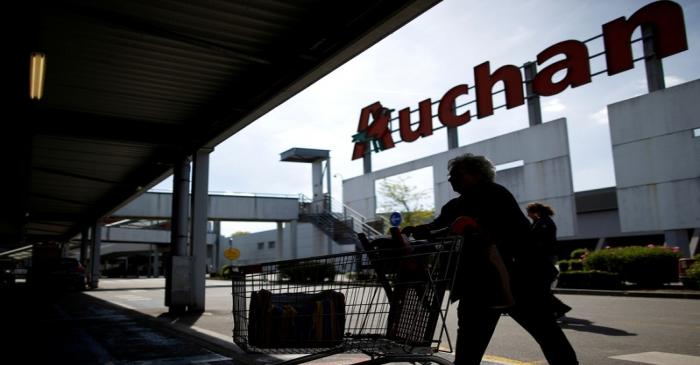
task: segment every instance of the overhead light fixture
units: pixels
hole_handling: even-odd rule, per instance
[[[30,98],[38,100],[42,98],[43,94],[44,79],[45,71],[45,59],[46,57],[44,53],[36,52],[31,53],[30,66]]]

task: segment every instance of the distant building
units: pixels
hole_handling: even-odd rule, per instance
[[[290,246],[291,238],[291,225],[283,227],[282,255],[278,255],[279,244],[277,230],[271,230],[234,237],[230,240],[231,246],[239,249],[241,253],[240,258],[233,262],[234,265],[242,265],[270,261],[284,260],[354,251],[355,245],[341,245],[333,241],[329,242],[329,238],[311,223],[299,223],[297,230],[297,248]],[[220,248],[222,252],[230,246],[223,244]],[[220,264],[229,264],[228,260],[224,259]]]

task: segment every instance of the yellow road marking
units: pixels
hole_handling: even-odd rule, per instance
[[[516,360],[497,356],[493,355],[484,355],[482,360],[488,361],[495,362],[505,365],[536,365],[538,364]],[[440,346],[439,349],[445,352],[451,352],[449,348],[445,346]]]
[[[505,365],[537,365],[533,363],[520,361],[502,357],[491,355],[484,355],[482,359],[488,361],[501,363]]]

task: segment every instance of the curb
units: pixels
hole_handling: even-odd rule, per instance
[[[179,317],[171,318],[159,318],[124,307],[114,303],[95,298],[103,305],[117,310],[141,322],[173,335],[186,337],[195,343],[211,351],[230,358],[238,364],[251,365],[259,365],[262,359],[256,359],[256,357],[246,353],[235,344],[207,334],[190,327],[176,322]]]
[[[165,317],[158,318],[120,305],[112,302],[108,302],[97,298],[93,298],[100,302],[105,306],[110,307],[123,313],[136,320],[168,333],[186,337],[195,343],[213,352],[230,358],[230,360],[237,364],[248,365],[263,365],[276,363],[282,361],[280,358],[266,354],[256,354],[246,353],[235,344],[200,331],[196,327],[192,327],[177,323],[178,317],[171,318]],[[481,365],[533,365],[535,364],[497,356],[489,355],[484,355]],[[448,354],[443,357],[449,360],[453,359],[454,354]]]
[[[612,296],[640,297],[653,298],[691,299],[700,299],[700,292],[658,292],[636,291],[603,290],[587,289],[572,289],[556,288],[552,290],[556,294],[587,295]]]

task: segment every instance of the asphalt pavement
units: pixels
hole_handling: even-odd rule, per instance
[[[4,363],[37,363],[173,365],[180,364],[270,364],[299,355],[252,355],[244,353],[232,343],[233,320],[230,281],[207,280],[206,312],[173,317],[168,315],[163,302],[164,279],[103,279],[98,290],[79,293],[35,292],[21,286],[8,290],[1,290],[0,313],[5,333],[1,342],[0,351]],[[573,308],[562,322],[562,327],[576,350],[581,364],[624,365],[629,364],[700,365],[700,302],[696,299],[658,298],[599,295],[558,295]],[[481,365],[508,364],[547,364],[534,340],[508,316],[502,316]],[[314,362],[310,364],[348,364],[368,359],[362,354],[341,354]],[[452,307],[447,316],[447,330],[453,341],[456,337],[456,307]],[[449,360],[451,355],[443,354]]]
[[[150,317],[129,311],[80,292],[63,292],[45,288],[35,291],[21,284],[13,287],[0,289],[0,320],[2,324],[3,334],[0,344],[0,364],[112,364],[127,365],[228,364],[232,364],[230,357],[192,341],[179,332],[163,326],[156,326]]]
[[[621,296],[579,295],[558,295],[573,308],[562,322],[562,327],[576,350],[581,364],[624,365],[631,364],[700,365],[700,303],[697,299],[656,298]],[[163,279],[108,279],[100,281],[100,289],[86,293],[91,296],[140,313],[169,322],[204,338],[218,341],[221,346],[232,345],[231,337],[233,326],[230,281],[207,280],[206,312],[200,315],[171,319],[164,319],[163,314],[168,310],[163,304]],[[503,315],[490,344],[483,364],[546,364],[542,354],[534,340],[509,317]],[[452,307],[447,318],[447,328],[451,338],[456,338],[456,307]],[[356,361],[360,355],[343,355],[317,362],[340,364]],[[268,357],[252,358],[253,363],[266,363],[276,361],[288,356]]]

